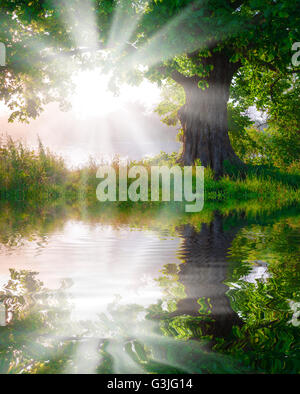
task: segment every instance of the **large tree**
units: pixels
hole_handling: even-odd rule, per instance
[[[0,37],[11,49],[10,53],[16,52],[14,46],[25,38],[31,42],[36,34],[36,41],[44,45],[29,45],[31,53],[29,64],[33,63],[37,71],[32,74],[32,67],[19,73],[25,93],[30,96],[30,102],[39,103],[37,110],[43,104],[40,94],[33,94],[28,87],[27,75],[34,79],[40,74],[44,89],[45,102],[55,98],[54,86],[44,86],[46,82],[58,80],[56,73],[51,72],[53,63],[49,54],[56,53],[54,65],[63,76],[66,68],[56,65],[59,61],[64,65],[66,56],[81,56],[81,62],[88,61],[95,64],[106,64],[106,68],[115,75],[114,81],[122,80],[137,81],[144,77],[157,82],[171,79],[183,87],[185,94],[185,101],[178,114],[183,130],[183,162],[189,165],[199,158],[204,166],[210,166],[218,177],[222,174],[225,160],[240,164],[239,160],[232,149],[228,135],[227,106],[231,88],[235,75],[244,76],[244,82],[251,84],[256,76],[267,72],[270,77],[269,87],[287,76],[300,71],[291,63],[293,43],[300,41],[299,33],[300,5],[299,0],[148,0],[71,0],[67,1],[47,0],[5,0],[0,3],[2,16],[12,24],[12,37],[2,31]],[[14,63],[9,55],[6,78],[2,76],[0,97],[7,97],[7,77],[12,81],[11,86],[17,85],[10,69],[14,70]],[[90,56],[97,53],[99,57]],[[83,56],[89,52],[89,57]]]
[[[173,21],[163,33],[158,35],[161,59],[170,54],[174,56],[151,68],[154,74],[157,69],[163,76],[167,76],[183,87],[185,94],[185,103],[178,112],[183,131],[183,160],[185,164],[190,164],[199,157],[203,165],[212,167],[217,176],[222,174],[224,159],[234,163],[240,163],[231,146],[228,135],[227,104],[234,76],[244,76],[244,82],[253,90],[253,81],[260,82],[262,86],[256,86],[262,100],[263,93],[267,97],[271,95],[275,84],[290,74],[298,71],[291,64],[293,43],[299,39],[299,26],[300,4],[295,1],[258,0],[240,1],[215,0],[211,1],[156,1],[152,3],[145,19],[151,21],[151,26],[162,28],[172,14]],[[259,75],[268,75],[270,84],[263,84]]]

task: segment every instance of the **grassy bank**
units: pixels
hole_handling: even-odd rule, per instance
[[[0,185],[1,199],[9,199],[22,200],[26,198],[38,198],[45,195],[53,195],[53,198],[56,198],[64,193],[70,175],[62,158],[57,156],[44,147],[40,140],[38,150],[33,150],[29,148],[20,141],[15,141],[9,137],[4,139],[0,140]]]
[[[96,189],[101,179],[96,179],[96,173],[99,165],[104,163],[91,162],[83,168],[73,169],[68,169],[63,159],[47,149],[39,141],[39,148],[35,150],[30,149],[20,142],[8,138],[0,142],[0,200],[18,201],[63,199],[67,201],[87,200],[91,202],[96,202]],[[228,174],[216,182],[210,169],[205,169],[205,201],[217,201],[229,204],[234,204],[238,201],[261,200],[273,200],[283,205],[289,204],[300,201],[299,183],[300,175],[299,171],[287,172],[265,166],[248,166],[246,175],[241,176],[238,168],[228,168]],[[158,165],[172,166],[176,164],[176,154],[162,153],[153,158],[137,161],[132,161],[127,164],[129,168],[135,165],[143,165],[149,173],[149,191],[151,179],[151,166]],[[118,168],[122,164],[119,158],[115,157],[111,164],[115,168],[118,176]],[[126,207],[133,204],[129,201],[115,204]],[[149,201],[148,205],[158,205]]]

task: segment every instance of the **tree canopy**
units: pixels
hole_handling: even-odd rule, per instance
[[[209,71],[202,60],[210,56],[210,52],[226,50],[232,62],[238,62],[243,64],[243,81],[256,84],[256,95],[261,96],[264,91],[256,82],[268,83],[267,78],[275,82],[274,75],[280,80],[281,75],[291,74],[299,70],[293,69],[291,62],[293,54],[292,45],[300,39],[299,28],[300,5],[297,0],[278,1],[274,0],[250,0],[246,1],[230,0],[122,0],[88,0],[84,1],[74,0],[67,1],[47,0],[2,0],[0,10],[1,27],[0,32],[0,41],[7,46],[7,66],[1,70],[1,98],[30,116],[36,115],[35,111],[31,112],[20,100],[18,104],[10,98],[16,94],[23,94],[25,99],[29,94],[40,104],[36,90],[45,93],[51,91],[59,72],[61,84],[65,79],[67,60],[87,50],[92,51],[110,49],[110,56],[107,63],[111,70],[116,67],[119,76],[132,77],[133,72],[147,76],[153,80],[161,81],[168,76],[179,82],[185,77],[195,77],[205,86],[203,78]],[[274,72],[262,81],[258,81],[258,76],[267,72]],[[52,95],[51,99],[58,99],[59,95]],[[138,66],[145,64],[146,69]]]
[[[12,112],[11,120],[17,119],[25,121],[29,118],[38,116],[45,104],[51,101],[59,101],[63,107],[67,107],[66,94],[72,86],[70,77],[73,71],[85,67],[101,67],[112,76],[112,86],[117,86],[123,81],[137,83],[145,77],[160,84],[172,80],[184,87],[187,105],[188,86],[194,85],[199,92],[219,89],[224,80],[232,86],[232,97],[245,107],[252,103],[268,111],[274,119],[293,111],[299,100],[299,64],[292,61],[294,44],[300,40],[299,28],[300,4],[297,0],[278,1],[274,0],[162,0],[62,0],[2,0],[0,10],[0,41],[7,47],[7,66],[1,69],[0,80],[0,99],[4,100]],[[203,146],[203,139],[211,139],[212,129],[217,136],[227,121],[224,113],[223,126],[218,127],[210,121],[208,129],[203,133],[205,122],[199,119],[197,137]],[[210,156],[199,148],[194,154],[210,164],[218,166]],[[216,102],[208,111],[215,112],[222,104]],[[185,115],[181,120],[191,116],[192,109],[185,107]],[[190,132],[188,123],[184,126],[186,143]],[[219,145],[226,145],[229,153],[230,149],[220,138]],[[231,155],[220,156],[221,162]],[[295,121],[299,125],[299,116]],[[206,101],[210,100],[206,94]]]

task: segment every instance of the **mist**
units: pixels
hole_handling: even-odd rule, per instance
[[[20,139],[30,147],[38,147],[38,136],[45,146],[65,159],[68,167],[76,167],[85,164],[91,157],[95,159],[108,158],[115,154],[135,160],[150,155],[154,155],[162,151],[169,153],[179,150],[179,144],[176,140],[177,131],[175,127],[169,127],[161,122],[159,116],[142,103],[138,101],[125,103],[122,107],[112,111],[108,114],[101,114],[101,109],[91,117],[83,119],[77,118],[74,108],[67,112],[62,112],[56,104],[49,104],[39,118],[27,124],[17,122],[8,123],[9,114],[5,111],[0,112],[0,132],[2,136],[8,135],[15,139]]]

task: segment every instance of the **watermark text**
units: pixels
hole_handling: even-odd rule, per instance
[[[6,48],[5,44],[0,42],[0,67],[5,67],[6,65]]]
[[[120,166],[117,171],[113,166],[100,166],[95,177],[103,179],[98,185],[96,191],[97,199],[102,202],[109,201],[113,202],[118,201],[130,201],[134,202],[141,201],[186,201],[185,212],[198,212],[203,209],[204,201],[204,167],[200,166],[193,167],[189,166],[182,167],[178,166],[169,167],[165,166],[153,166],[149,168],[142,166],[133,166],[128,169],[127,166]]]
[[[292,47],[292,51],[296,51],[292,57],[292,65],[296,67],[298,67],[300,64],[300,42],[295,42]]]

